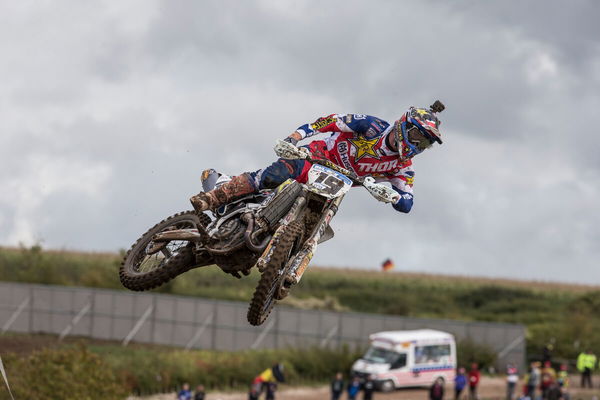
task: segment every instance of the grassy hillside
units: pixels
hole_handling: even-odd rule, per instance
[[[600,335],[594,334],[600,331],[600,287],[564,284],[425,275],[421,274],[387,273],[311,267],[285,303],[294,307],[317,308],[390,314],[405,316],[520,323],[527,325],[529,353],[539,353],[543,345],[554,338],[557,355],[572,359],[584,347],[590,346],[600,353]],[[45,251],[37,247],[16,249],[0,248],[0,280],[122,289],[116,272],[122,256],[115,254],[82,253],[59,251]],[[239,280],[223,273],[215,266],[188,272],[156,291],[167,293],[243,301],[250,299],[258,277],[256,273]]]
[[[338,371],[348,371],[351,365],[361,354],[361,350],[344,347],[337,349],[312,348],[306,349],[251,350],[232,352],[195,350],[190,351],[160,346],[132,344],[125,348],[118,343],[104,341],[72,338],[60,343],[54,335],[19,335],[11,334],[0,337],[2,356],[16,398],[46,400],[61,398],[96,399],[100,400],[124,398],[128,393],[149,394],[173,391],[184,382],[202,383],[210,390],[246,390],[253,378],[265,369],[277,362],[283,362],[287,382],[292,385],[323,384]],[[9,399],[8,394],[0,387],[0,400]]]

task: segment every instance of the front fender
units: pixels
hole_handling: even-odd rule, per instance
[[[334,232],[330,225],[328,225],[325,230],[323,234],[319,239],[316,244],[320,244],[324,242],[333,238],[335,233]]]

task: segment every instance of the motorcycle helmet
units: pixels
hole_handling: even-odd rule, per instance
[[[439,128],[441,123],[436,114],[444,110],[445,106],[437,99],[429,109],[410,107],[396,123],[395,134],[396,132],[396,142],[401,160],[405,161],[422,152],[426,149],[432,146],[434,142],[442,144],[441,134]]]

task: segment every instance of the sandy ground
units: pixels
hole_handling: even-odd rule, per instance
[[[277,393],[276,399],[281,400],[330,400],[330,394],[328,386],[311,388],[306,387],[292,388],[283,387]],[[480,400],[505,400],[505,382],[503,378],[498,378],[482,377],[479,393]],[[391,393],[381,393],[377,392],[373,397],[377,400],[428,400],[428,391],[425,389],[402,389]],[[207,400],[247,400],[247,394],[243,393],[228,393],[214,392],[212,393],[207,393]],[[592,399],[593,396],[600,396],[600,389],[588,389],[584,390],[573,388],[570,391],[572,400],[586,399]],[[140,398],[131,396],[128,400],[176,400],[176,393],[171,393]],[[452,387],[447,386],[445,399],[453,399]],[[600,388],[600,377],[596,377],[594,384],[596,388]],[[578,377],[572,377],[572,382],[578,382]],[[342,400],[347,400],[344,395]],[[360,400],[362,395],[358,395]],[[464,395],[464,400],[468,397]]]

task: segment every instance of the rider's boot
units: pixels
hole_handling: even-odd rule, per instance
[[[249,174],[245,173],[240,175],[232,177],[230,181],[226,182],[207,192],[202,192],[190,198],[190,201],[197,213],[200,213],[207,210],[213,210],[238,198],[256,191]]]

